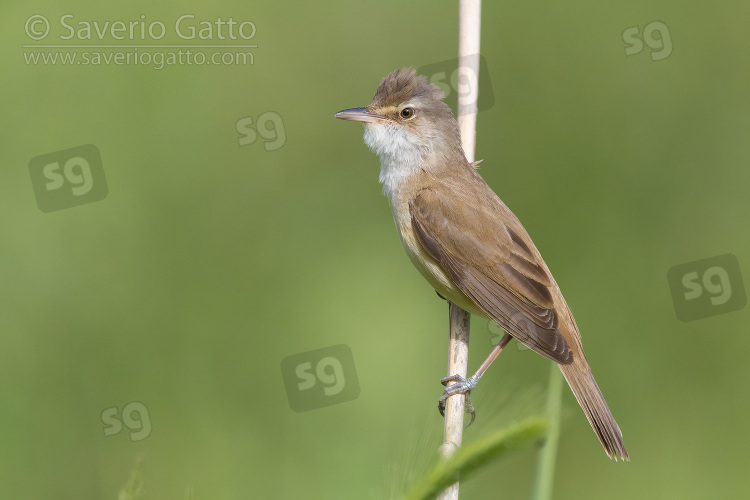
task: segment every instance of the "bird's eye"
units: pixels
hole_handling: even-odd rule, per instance
[[[415,113],[414,109],[410,107],[405,107],[407,108],[402,109],[399,115],[403,118],[408,119],[413,117]]]

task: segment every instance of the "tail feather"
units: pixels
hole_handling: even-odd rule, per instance
[[[607,454],[610,458],[621,459],[629,461],[629,457],[624,445],[621,431],[610,410],[585,360],[576,360],[569,364],[560,364],[559,366],[564,376],[586,416],[591,426],[597,435]]]

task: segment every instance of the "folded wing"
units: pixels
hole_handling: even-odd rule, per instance
[[[503,222],[499,213],[492,213],[506,208],[500,203],[465,203],[460,196],[451,196],[425,188],[410,203],[411,223],[419,243],[461,290],[483,311],[511,335],[536,352],[559,363],[571,363],[572,356],[568,345],[558,327],[558,315],[550,288],[555,286],[545,267],[519,234],[523,229],[520,225],[514,230]]]

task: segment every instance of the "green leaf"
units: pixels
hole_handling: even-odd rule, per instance
[[[521,422],[510,425],[493,433],[484,438],[460,447],[451,458],[443,462],[439,462],[425,478],[417,482],[410,492],[405,496],[406,500],[417,500],[433,498],[460,478],[465,480],[490,461],[498,459],[523,448],[544,437],[547,427],[547,420],[540,417],[531,417]]]

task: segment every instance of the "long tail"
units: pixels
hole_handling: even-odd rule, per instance
[[[629,460],[628,454],[625,448],[621,431],[610,410],[585,360],[575,360],[569,364],[560,364],[559,366],[567,382],[584,412],[591,426],[597,435],[607,454],[611,458]]]

